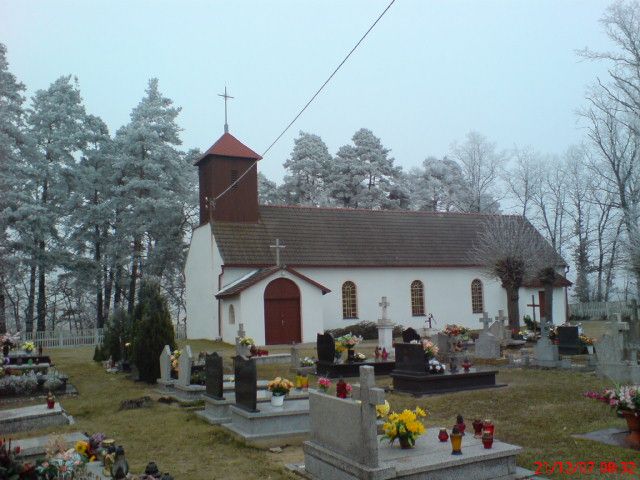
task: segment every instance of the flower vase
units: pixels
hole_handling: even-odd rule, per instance
[[[625,436],[625,441],[630,447],[635,448],[640,448],[640,416],[632,412],[624,411],[623,410],[622,415],[626,420],[629,431],[629,435]]]
[[[351,363],[355,362],[355,356],[354,358],[355,352],[353,348],[348,348],[347,351],[347,360],[350,364]]]
[[[250,352],[251,346],[249,345],[245,345],[239,344],[238,347],[238,355],[246,357],[248,357],[250,356]]]
[[[282,407],[284,403],[284,401],[285,395],[280,394],[280,395],[273,394],[271,398],[271,405],[275,407]]]
[[[399,437],[399,441],[401,449],[409,449],[413,448],[410,442],[408,437]]]

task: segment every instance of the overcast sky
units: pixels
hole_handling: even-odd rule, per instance
[[[130,111],[141,99],[149,77],[159,77],[161,91],[183,109],[179,119],[184,147],[207,149],[223,132],[224,116],[223,103],[216,95],[226,86],[234,97],[229,106],[230,131],[251,148],[262,153],[385,7],[389,0],[314,1],[60,1],[0,0],[0,41],[7,45],[11,71],[28,87],[28,94],[47,86],[61,75],[76,74],[88,111],[103,118],[113,131],[128,121]],[[471,130],[478,130],[503,148],[528,144],[543,152],[560,153],[583,137],[574,112],[584,103],[584,90],[598,75],[605,76],[605,66],[579,60],[574,51],[581,48],[605,49],[610,46],[598,21],[609,2],[590,0],[455,1],[398,0],[323,93],[260,164],[260,170],[272,179],[281,180],[284,162],[300,129],[321,135],[333,154],[361,127],[371,128],[405,170],[420,163],[428,155],[444,156],[452,142]]]

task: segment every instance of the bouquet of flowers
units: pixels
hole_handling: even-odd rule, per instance
[[[469,329],[465,327],[459,326],[455,324],[454,324],[449,325],[448,323],[443,331],[444,334],[450,337],[463,336],[463,337],[468,335],[469,331]]]
[[[35,345],[34,343],[30,341],[27,341],[23,343],[21,348],[28,353],[30,353],[34,351],[35,349]]]
[[[310,357],[305,357],[301,360],[300,361],[300,366],[305,367],[310,367],[315,365],[315,359],[314,359]]]
[[[0,335],[0,346],[7,346],[11,349],[16,347],[15,346],[19,343],[19,336],[16,332],[16,334],[5,333],[5,334]]]
[[[338,344],[343,345],[344,349],[352,349],[357,345],[362,342],[363,338],[361,336],[357,336],[350,333],[348,333],[336,339],[336,347]]]
[[[388,421],[384,423],[383,428],[384,434],[392,444],[398,438],[402,446],[414,446],[416,439],[426,431],[424,424],[419,419],[427,416],[427,413],[419,407],[416,407],[414,411],[406,409],[400,414],[393,412],[388,417]]]
[[[592,346],[594,343],[594,338],[581,334],[583,335],[579,335],[579,338],[583,345],[586,346]]]
[[[272,392],[273,396],[283,396],[289,393],[289,392],[294,386],[294,384],[286,378],[277,377],[267,384],[267,389]]]
[[[239,344],[245,346],[250,346],[255,345],[255,342],[253,338],[249,337],[241,337],[239,340]]]
[[[431,359],[430,358],[428,365],[428,369],[429,373],[436,374],[441,374],[445,372],[445,365],[441,363],[437,360],[435,358]]]
[[[182,351],[177,349],[172,352],[172,353],[170,357],[171,366],[172,370],[177,371],[179,363],[179,359],[181,355]]]
[[[610,389],[605,389],[602,393],[590,391],[584,394],[586,397],[602,401],[618,411],[634,413],[636,416],[640,415],[640,385],[625,385]]]
[[[429,359],[434,358],[437,354],[439,350],[437,346],[431,341],[426,339],[422,339],[422,345],[425,355],[426,358]]]
[[[320,377],[318,380],[318,387],[322,392],[326,393],[329,389],[331,387],[332,383],[330,379],[325,377]]]
[[[386,418],[390,411],[390,406],[389,401],[385,400],[384,404],[376,405],[376,417],[379,418]]]

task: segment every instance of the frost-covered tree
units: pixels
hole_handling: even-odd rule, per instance
[[[284,203],[282,196],[282,191],[278,187],[276,183],[268,179],[265,175],[258,171],[258,194],[259,204],[264,205],[280,205]]]
[[[287,172],[284,178],[283,190],[287,193],[287,202],[293,204],[317,206],[327,205],[327,200],[325,185],[325,180],[332,158],[326,145],[318,135],[301,131],[294,141],[294,148],[289,158],[285,161],[284,166]]]
[[[0,334],[7,332],[6,311],[6,302],[8,278],[17,269],[17,260],[10,241],[9,227],[11,222],[11,213],[16,207],[18,193],[17,189],[21,183],[20,171],[26,150],[28,140],[25,136],[24,129],[24,111],[23,104],[25,99],[23,95],[25,88],[9,70],[9,66],[6,56],[6,47],[0,42],[0,193]]]
[[[26,184],[30,190],[28,201],[20,207],[20,221],[28,235],[25,240],[32,257],[31,291],[33,289],[34,273],[33,266],[37,266],[37,330],[44,330],[47,309],[46,302],[47,295],[46,288],[47,274],[59,265],[64,246],[60,242],[59,221],[65,213],[62,207],[71,191],[70,172],[74,169],[76,160],[87,143],[85,128],[86,114],[76,80],[69,76],[63,76],[51,84],[50,88],[35,92],[27,118],[29,134],[36,148],[35,154],[26,162],[25,175]],[[30,292],[30,299],[34,295]]]
[[[188,224],[188,209],[193,183],[193,172],[185,157],[175,148],[181,144],[179,136],[180,129],[176,122],[180,109],[160,93],[157,79],[150,79],[143,100],[132,110],[130,123],[118,130],[115,140],[115,165],[117,180],[117,199],[115,225],[117,243],[130,243],[128,265],[124,265],[121,258],[117,259],[115,278],[116,297],[114,301],[118,302],[124,286],[122,275],[128,269],[128,309],[130,313],[135,305],[137,282],[143,273],[158,278],[170,272],[175,272],[176,262],[182,261],[186,250],[183,240]]]
[[[410,185],[413,209],[429,211],[449,211],[454,210],[459,202],[459,198],[467,190],[460,166],[455,162],[447,158],[440,159],[433,157],[427,157],[424,161],[421,168],[417,168],[412,171]]]
[[[477,212],[494,213],[499,210],[499,200],[496,187],[505,159],[505,154],[496,151],[496,145],[477,132],[471,131],[466,136],[466,140],[462,143],[453,142],[450,157],[460,165],[467,186],[466,193],[458,202],[458,209],[467,212]]]

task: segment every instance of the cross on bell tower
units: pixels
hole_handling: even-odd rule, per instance
[[[224,94],[219,94],[217,95],[223,98],[224,98],[225,106],[225,117],[224,132],[227,133],[229,132],[227,117],[227,105],[228,99],[232,99],[235,98],[227,94],[227,89],[225,85],[225,87]]]

